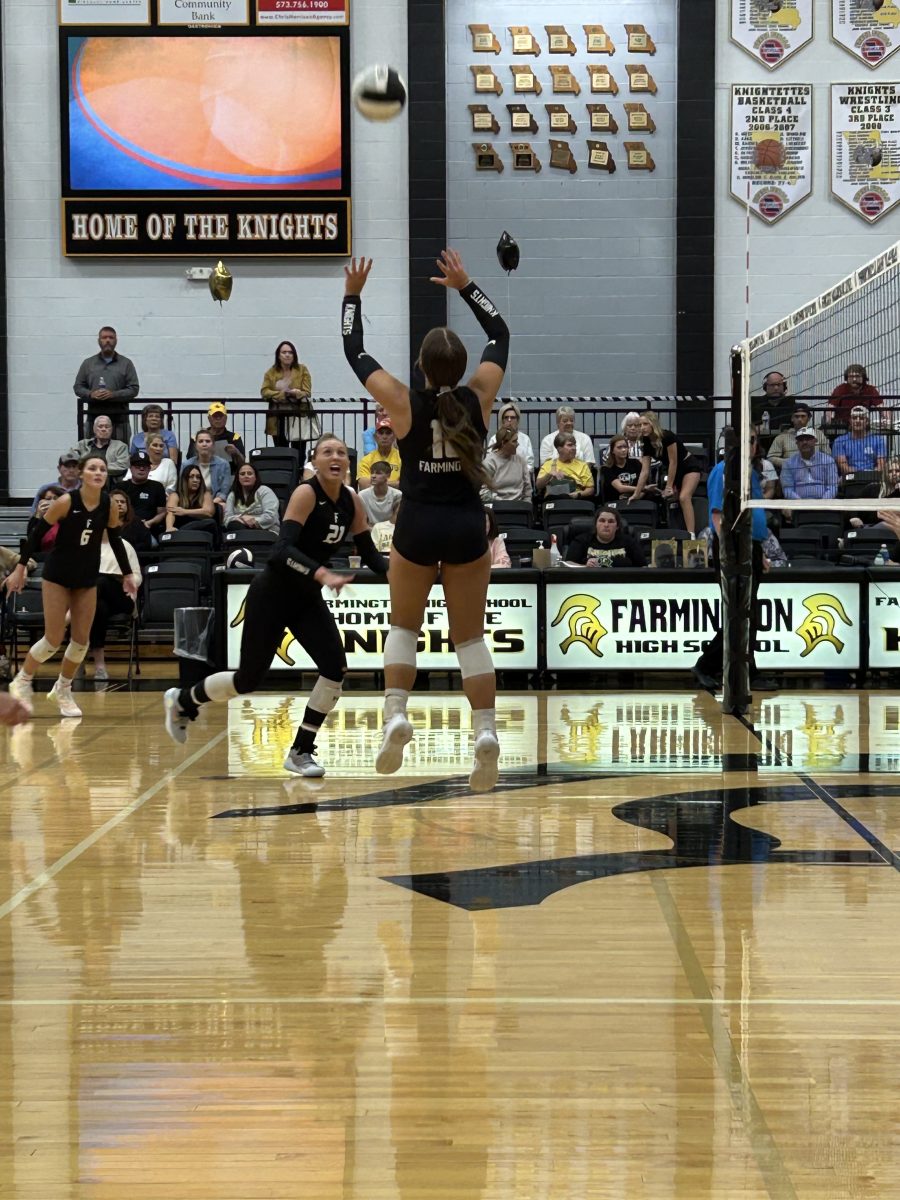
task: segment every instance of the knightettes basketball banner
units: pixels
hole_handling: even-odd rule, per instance
[[[812,88],[810,84],[756,85],[745,84],[732,87],[732,140],[731,195],[768,225],[778,221],[812,193]]]
[[[900,83],[861,82],[852,84],[833,84],[831,88],[832,130],[831,179],[832,192],[838,200],[870,224],[876,222],[900,202]]]
[[[731,0],[731,39],[770,71],[776,69],[811,41],[813,36],[813,0]]]

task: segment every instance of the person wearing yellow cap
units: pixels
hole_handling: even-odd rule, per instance
[[[208,423],[214,439],[214,456],[227,460],[233,475],[246,459],[244,444],[242,438],[227,428],[228,409],[222,401],[215,401],[208,407]],[[189,448],[188,457],[194,455],[193,442]]]

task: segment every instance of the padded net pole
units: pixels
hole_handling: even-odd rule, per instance
[[[750,705],[750,667],[752,628],[752,568],[751,512],[743,505],[742,482],[749,477],[749,424],[742,410],[743,358],[741,347],[732,350],[732,423],[735,433],[735,443],[726,447],[723,510],[718,541],[720,561],[721,625],[723,636],[723,709],[730,713],[744,713]]]

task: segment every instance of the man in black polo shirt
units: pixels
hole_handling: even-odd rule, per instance
[[[146,451],[140,450],[132,453],[130,457],[130,478],[118,485],[130,498],[136,519],[142,521],[156,538],[162,531],[166,510],[166,492],[162,484],[148,478],[151,467],[151,461]]]

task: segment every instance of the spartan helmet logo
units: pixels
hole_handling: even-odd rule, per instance
[[[566,599],[562,604],[552,626],[556,626],[568,617],[569,636],[562,642],[560,649],[564,654],[573,643],[582,643],[597,657],[603,656],[598,643],[609,633],[596,614],[601,602],[598,598],[583,594],[577,594]]]
[[[802,604],[808,613],[796,631],[803,641],[805,647],[800,656],[805,657],[814,651],[820,644],[829,643],[840,652],[846,644],[835,635],[836,618],[840,618],[848,627],[853,624],[840,601],[836,597],[826,593],[817,593],[805,599]]]
[[[289,630],[285,630],[283,639],[277,650],[277,657],[290,667],[294,666],[295,661],[288,653],[291,643],[295,641],[294,636]],[[245,618],[246,597],[241,603],[238,613],[230,624],[230,628],[237,628],[242,624]]]

